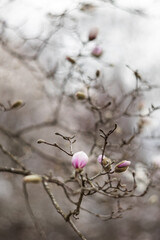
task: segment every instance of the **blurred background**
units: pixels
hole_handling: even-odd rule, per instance
[[[142,240],[159,240],[160,231],[159,227],[160,221],[159,211],[160,207],[159,181],[160,177],[159,127],[160,111],[155,111],[150,117],[149,108],[160,106],[160,93],[159,82],[160,70],[159,66],[160,60],[160,2],[155,0],[118,0],[93,0],[87,1],[55,0],[0,0],[0,119],[0,144],[19,159],[28,169],[40,174],[47,174],[51,170],[54,176],[66,178],[72,174],[71,158],[53,147],[37,144],[37,139],[44,139],[50,142],[57,142],[67,149],[68,145],[53,133],[58,132],[68,135],[76,134],[77,142],[74,146],[74,152],[84,150],[90,157],[91,161],[87,168],[90,173],[96,173],[100,168],[97,163],[96,159],[100,152],[101,140],[97,137],[96,148],[91,152],[94,140],[94,131],[97,115],[87,108],[83,101],[78,102],[74,94],[78,91],[86,91],[88,84],[93,87],[92,95],[96,103],[102,105],[110,100],[113,104],[104,114],[107,121],[106,125],[101,127],[108,131],[113,124],[118,122],[118,130],[112,138],[112,142],[116,143],[124,138],[129,139],[142,119],[146,122],[143,130],[136,140],[122,149],[112,146],[108,148],[107,153],[112,159],[121,160],[125,157],[133,162],[131,167],[136,173],[138,185],[138,192],[143,192],[148,181],[150,170],[152,170],[153,184],[145,196],[138,199],[129,199],[122,200],[122,205],[131,209],[124,212],[122,218],[113,219],[105,221],[82,211],[80,215],[80,219],[75,222],[88,239],[129,240],[133,239]],[[39,239],[26,208],[22,186],[23,177],[6,173],[0,173],[0,239],[8,240]],[[73,231],[58,214],[52,206],[42,186],[31,184],[28,188],[30,202],[37,220],[45,231],[48,240],[79,239]],[[116,209],[116,200],[96,197],[85,198],[84,206],[100,214],[109,214]],[[120,102],[123,97],[134,89],[136,84],[135,73],[137,69],[143,85],[147,88],[131,102],[130,116],[123,114],[130,101],[127,97],[117,110],[113,101]],[[56,198],[65,211],[69,210],[71,206],[64,197],[62,190],[54,185],[53,190],[56,194]],[[0,150],[0,167],[12,167],[16,166],[4,152]],[[20,99],[25,104],[21,108],[8,111],[3,111]],[[89,33],[93,29],[98,31],[96,38],[92,41],[88,40]],[[131,170],[123,178],[123,182],[131,180]],[[93,51],[97,47],[102,53],[98,56],[94,56]],[[97,69],[100,75],[95,79]]]

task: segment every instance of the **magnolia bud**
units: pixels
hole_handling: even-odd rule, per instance
[[[97,159],[99,163],[101,163],[104,168],[106,171],[110,171],[111,167],[111,163],[112,163],[111,159],[110,159],[105,156],[103,156],[103,161],[102,159],[102,155],[99,155]]]
[[[68,56],[66,58],[70,63],[75,64],[76,62],[74,59]]]
[[[95,39],[96,39],[96,38],[98,34],[98,28],[93,28],[90,32],[88,38],[89,41],[91,41]]]
[[[129,166],[130,166],[131,162],[126,160],[125,160],[123,161],[122,161],[116,165],[114,170],[116,173],[120,173],[126,171]]]
[[[23,102],[22,100],[17,100],[16,102],[11,105],[11,109],[17,108],[21,106],[22,106]]]
[[[98,58],[99,57],[101,56],[103,52],[101,47],[97,47],[99,46],[95,47],[92,51],[92,54],[93,56]]]
[[[86,98],[86,94],[85,96],[84,92],[78,91],[76,94],[77,99],[80,100],[84,100]]]
[[[72,160],[72,164],[75,169],[83,169],[86,165],[88,162],[88,157],[86,153],[82,151],[78,152],[77,152],[73,155]]]
[[[42,139],[38,139],[37,142],[39,144],[46,142]]]
[[[100,75],[100,70],[97,70],[96,73],[96,74],[97,79]]]
[[[24,183],[38,183],[42,182],[42,177],[39,175],[35,174],[33,175],[29,175],[24,177],[23,179]]]

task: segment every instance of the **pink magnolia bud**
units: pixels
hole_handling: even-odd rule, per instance
[[[103,162],[102,159],[102,155],[99,155],[97,159],[99,163],[101,163],[106,171],[109,171],[111,168],[111,163],[112,163],[111,159],[107,158],[104,154],[103,158]]]
[[[88,162],[88,157],[86,153],[82,151],[78,152],[77,152],[73,155],[72,160],[72,164],[75,169],[81,169],[86,166],[86,165]]]
[[[91,30],[89,34],[88,39],[90,41],[91,41],[95,39],[96,39],[96,38],[98,34],[98,28],[94,28],[92,29]]]
[[[119,173],[122,172],[126,171],[129,166],[130,166],[131,162],[126,160],[125,160],[123,161],[122,161],[115,166],[115,172]]]
[[[97,46],[98,47],[95,47],[92,51],[92,55],[98,58],[99,57],[101,56],[103,52],[102,48]]]

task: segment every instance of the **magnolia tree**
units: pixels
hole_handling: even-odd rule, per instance
[[[131,72],[132,86],[128,91],[119,80],[109,79],[106,72],[106,67],[114,69],[114,65],[106,62],[105,55],[105,49],[100,44],[98,39],[101,34],[96,26],[85,32],[84,41],[78,28],[78,20],[73,13],[66,11],[59,15],[47,14],[50,30],[45,38],[42,32],[35,38],[29,39],[16,28],[11,27],[1,18],[1,48],[11,58],[18,59],[18,63],[30,72],[32,76],[31,84],[34,78],[42,93],[44,102],[35,106],[36,116],[30,125],[27,119],[32,118],[33,112],[26,107],[32,107],[33,101],[29,101],[29,94],[24,100],[22,92],[21,100],[7,96],[8,104],[5,98],[1,98],[0,107],[2,119],[0,129],[2,138],[0,143],[1,159],[6,155],[8,159],[0,165],[1,178],[9,178],[9,174],[22,176],[13,185],[22,185],[26,207],[37,233],[31,234],[31,239],[49,239],[47,230],[43,230],[44,219],[36,217],[36,206],[32,207],[32,199],[29,195],[28,184],[37,184],[30,192],[35,192],[36,205],[40,200],[38,186],[42,185],[43,196],[41,200],[43,202],[44,195],[48,196],[47,203],[41,205],[42,209],[51,202],[55,213],[61,215],[65,223],[70,225],[80,239],[94,239],[94,234],[89,232],[83,222],[83,213],[88,220],[90,215],[102,221],[116,220],[123,217],[130,210],[134,211],[148,191],[157,185],[158,177],[156,165],[145,162],[145,154],[142,148],[145,131],[150,125],[150,118],[160,107],[152,103],[149,108],[145,106],[146,96],[151,91],[157,90],[159,86],[146,81],[138,71],[127,65],[126,68]],[[48,49],[55,43],[54,36],[65,28],[72,33],[72,38],[78,40],[78,50],[71,54],[65,53],[59,63],[54,64],[52,59],[48,58],[49,62],[45,63]],[[74,11],[85,14],[92,10],[96,11],[96,7],[91,4],[80,4]],[[20,39],[19,48],[15,48],[14,43],[9,43],[9,31],[15,31]],[[16,116],[17,123],[11,124],[9,120]],[[17,86],[19,80],[15,80],[15,89],[13,89],[17,94]],[[24,153],[20,156],[19,152],[23,149]],[[53,131],[56,136],[56,141],[52,135]],[[140,170],[143,177],[138,176]],[[17,152],[13,143],[16,142]],[[28,149],[33,155],[28,155]],[[6,162],[11,159],[11,165]],[[33,156],[36,163],[32,163]],[[31,90],[32,85],[27,84]],[[1,85],[3,91],[3,81]]]

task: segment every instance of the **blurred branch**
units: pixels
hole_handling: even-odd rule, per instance
[[[0,144],[0,148],[2,152],[6,155],[15,163],[19,166],[24,170],[26,170],[25,166],[19,161],[17,157],[16,157],[7,150]]]
[[[68,222],[73,229],[82,240],[86,240],[86,239],[81,233],[75,225],[70,218],[67,217],[62,210],[59,205],[56,201],[54,196],[49,187],[48,183],[44,180],[43,183],[44,188],[46,192],[50,198],[53,205],[56,209],[59,214],[64,218],[64,220]]]
[[[47,240],[46,235],[39,225],[34,214],[29,201],[29,197],[28,195],[26,183],[23,183],[23,189],[25,200],[27,210],[32,220],[36,230],[42,240],[46,240],[46,238]]]

